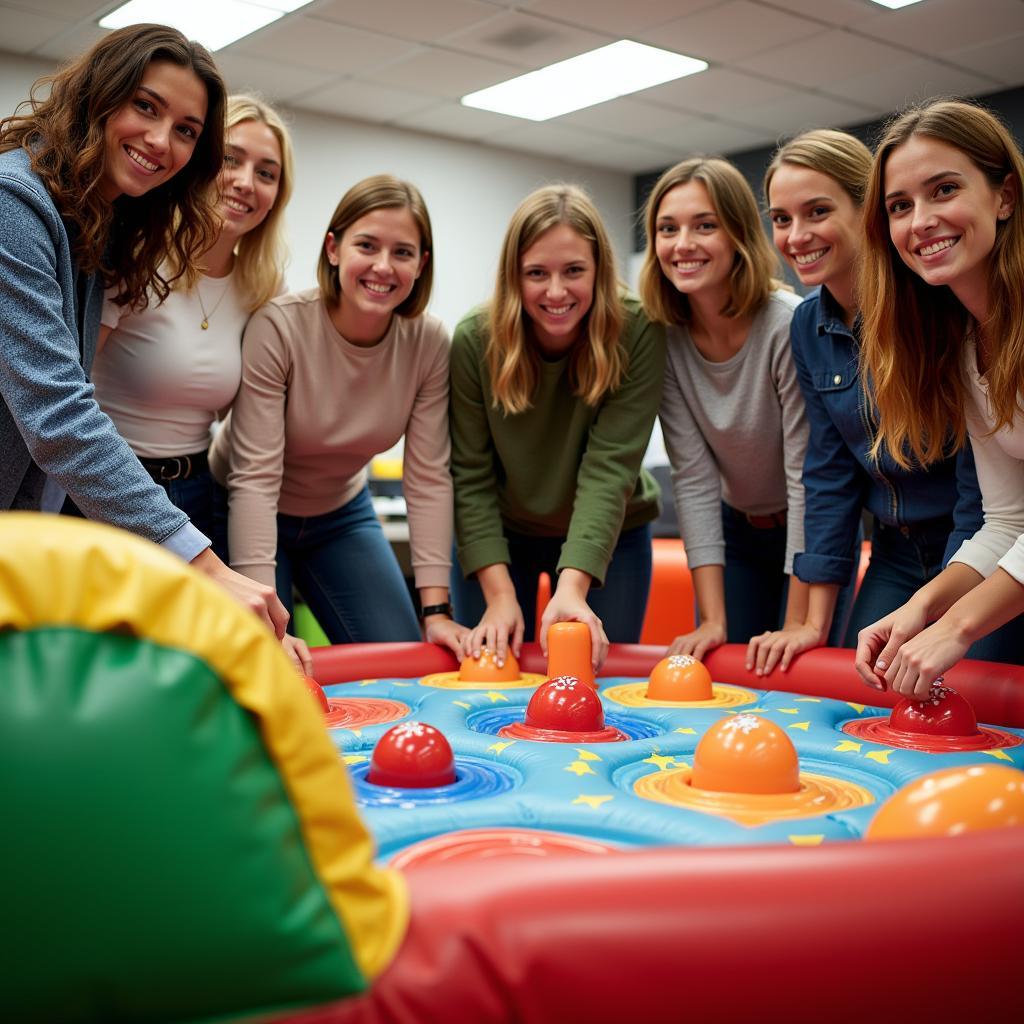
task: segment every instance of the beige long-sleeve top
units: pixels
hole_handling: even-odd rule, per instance
[[[229,490],[229,542],[232,567],[250,577],[273,587],[277,540],[276,513],[302,517],[324,514],[344,506],[364,488],[370,458],[391,448],[404,434],[403,490],[407,501],[412,563],[417,587],[448,586],[452,540],[453,500],[449,468],[448,395],[449,337],[440,321],[426,314],[410,320],[396,315],[384,339],[370,348],[350,344],[335,328],[317,289],[277,297],[252,316],[244,334],[242,382],[230,416],[214,441],[210,457],[212,472]]]

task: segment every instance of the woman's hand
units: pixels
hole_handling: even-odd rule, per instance
[[[209,577],[223,588],[242,605],[255,614],[274,632],[279,639],[283,639],[289,618],[289,614],[273,588],[257,582],[229,568],[211,549],[207,548],[192,560],[191,565]]]
[[[281,640],[281,644],[284,651],[289,657],[300,674],[304,676],[312,676],[313,663],[306,641],[286,633]]]
[[[888,683],[888,670],[902,645],[923,631],[927,624],[927,615],[924,608],[912,600],[888,615],[861,630],[858,636],[855,660],[855,668],[865,683],[875,689],[886,690]]]
[[[472,633],[469,629],[445,615],[436,615],[423,619],[423,627],[424,637],[426,641],[449,649],[460,660],[467,655],[466,642]]]
[[[935,682],[964,656],[971,642],[960,630],[943,617],[900,646],[885,673],[885,679],[894,693],[916,700],[925,700]]]
[[[693,631],[675,638],[666,652],[666,656],[681,655],[689,655],[701,661],[706,653],[726,642],[726,630],[723,623],[712,621],[705,621]]]
[[[776,631],[769,631],[751,638],[748,644],[746,659],[746,667],[748,671],[754,670],[758,676],[771,674],[777,664],[782,672],[787,671],[794,657],[803,651],[822,646],[825,639],[817,627],[806,623],[789,627]]]
[[[548,630],[553,623],[566,621],[577,621],[586,624],[591,634],[592,667],[596,673],[603,664],[607,656],[609,643],[601,621],[584,599],[572,588],[559,586],[546,607],[541,620],[540,631],[540,643],[542,652],[546,658],[548,652],[547,641]]]
[[[524,621],[522,612],[513,590],[492,597],[479,624],[471,631],[463,642],[464,652],[477,659],[485,647],[493,651],[498,665],[503,665],[510,649],[517,660],[520,654],[524,632]]]

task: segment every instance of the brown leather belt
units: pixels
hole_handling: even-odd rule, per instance
[[[187,480],[200,474],[208,469],[208,459],[207,450],[195,453],[176,457],[156,458],[140,458],[139,461],[156,482],[165,483],[177,480]]]

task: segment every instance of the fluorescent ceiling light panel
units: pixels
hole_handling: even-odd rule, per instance
[[[114,29],[141,23],[166,24],[178,29],[188,38],[198,40],[211,51],[220,49],[241,38],[281,18],[284,14],[303,6],[311,0],[265,0],[250,3],[241,0],[133,0],[101,19],[98,24],[104,28]]]
[[[614,43],[462,97],[463,105],[536,121],[542,121],[705,70],[708,62],[627,40]]]
[[[889,9],[898,9],[922,2],[922,0],[872,0],[872,2]]]

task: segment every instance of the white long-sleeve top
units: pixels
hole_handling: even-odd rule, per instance
[[[764,515],[787,510],[786,573],[791,573],[794,554],[803,550],[804,495],[802,470],[808,435],[804,403],[792,360],[789,331],[793,310],[801,301],[797,295],[776,290],[755,315],[743,347],[726,362],[713,362],[701,356],[686,326],[667,327],[667,365],[660,419],[672,470],[673,489],[682,538],[691,568],[725,562],[721,501],[747,514]]]
[[[984,525],[971,538],[965,541],[950,560],[968,565],[987,579],[999,566],[1024,585],[1024,414],[1018,412],[1011,427],[1004,427],[992,434],[995,420],[989,401],[987,381],[978,373],[975,345],[970,339],[965,345],[963,368],[971,401],[967,408],[967,425],[975,460],[978,481],[982,496]]]

